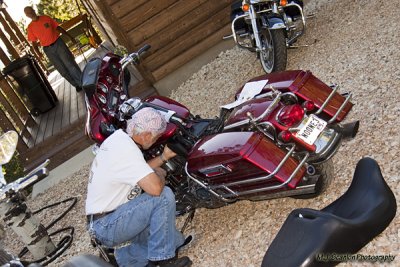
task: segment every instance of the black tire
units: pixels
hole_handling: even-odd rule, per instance
[[[317,182],[315,188],[315,192],[311,194],[299,195],[293,196],[293,198],[298,199],[308,199],[313,198],[318,196],[322,193],[326,191],[326,190],[329,186],[334,178],[334,167],[332,159],[329,160],[325,162],[314,166],[316,171],[316,174],[320,174],[320,177]]]
[[[265,72],[269,73],[277,71],[282,71],[286,69],[287,60],[287,56],[286,39],[284,29],[274,29],[276,30],[263,29],[260,35],[260,38],[263,49],[263,51],[259,53],[261,64]]]

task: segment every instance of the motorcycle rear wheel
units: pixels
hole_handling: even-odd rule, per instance
[[[329,186],[334,178],[334,167],[332,159],[329,159],[329,160],[323,163],[314,166],[316,170],[316,174],[319,174],[320,176],[315,186],[315,192],[310,194],[299,195],[293,196],[293,198],[298,199],[306,199],[313,198],[318,196],[322,193],[326,191],[326,190]]]
[[[286,39],[284,29],[280,29],[270,30],[267,28],[262,31],[260,35],[261,44],[263,48],[263,51],[259,52],[259,56],[261,64],[264,70],[267,74],[273,72],[278,71],[282,71],[286,69],[287,60],[287,56]]]

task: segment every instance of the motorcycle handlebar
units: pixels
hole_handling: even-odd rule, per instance
[[[0,201],[5,199],[8,197],[8,193],[13,192],[17,192],[39,181],[48,176],[49,173],[47,168],[43,167],[39,169],[37,167],[34,172],[24,177],[20,178],[13,182],[6,185],[2,188],[0,190]]]
[[[140,48],[137,52],[134,52],[132,53],[120,60],[120,62],[122,65],[122,70],[123,70],[131,63],[132,63],[136,64],[139,60],[142,54],[149,50],[151,47],[150,45],[146,44],[144,46]]]
[[[137,54],[141,55],[143,53],[147,51],[151,48],[151,45],[147,44],[144,45],[144,46],[140,48],[137,52]]]

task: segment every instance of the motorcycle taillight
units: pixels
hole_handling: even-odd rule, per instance
[[[290,127],[299,123],[302,121],[304,114],[304,110],[301,105],[297,104],[292,104],[294,105],[290,105],[286,106],[280,110],[278,117],[277,117],[279,122],[284,125]]]

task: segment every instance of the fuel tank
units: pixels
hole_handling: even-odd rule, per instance
[[[188,158],[188,172],[210,186],[226,185],[231,190],[235,192],[244,192],[258,188],[264,188],[270,186],[275,186],[286,182],[300,163],[295,159],[290,156],[281,169],[272,178],[259,181],[250,181],[250,179],[267,176],[274,171],[283,159],[287,152],[276,146],[273,142],[266,138],[262,134],[255,132],[227,132],[214,135],[208,136],[197,143],[190,152]],[[295,188],[306,172],[304,165],[283,189]],[[233,183],[230,187],[229,183]]]
[[[268,80],[268,82],[263,91],[263,94],[271,89],[267,88],[270,86],[283,92],[293,92],[301,101],[313,101],[316,107],[319,109],[328,98],[333,89],[313,75],[311,71],[295,70],[291,70],[289,71],[275,72],[250,79],[249,82],[255,81]],[[334,115],[345,101],[345,97],[336,92],[329,101],[322,113],[329,118],[333,117]],[[343,120],[351,109],[353,105],[351,102],[348,102],[336,118],[336,122],[339,122]],[[238,97],[243,88],[242,86],[236,94],[236,98]]]

